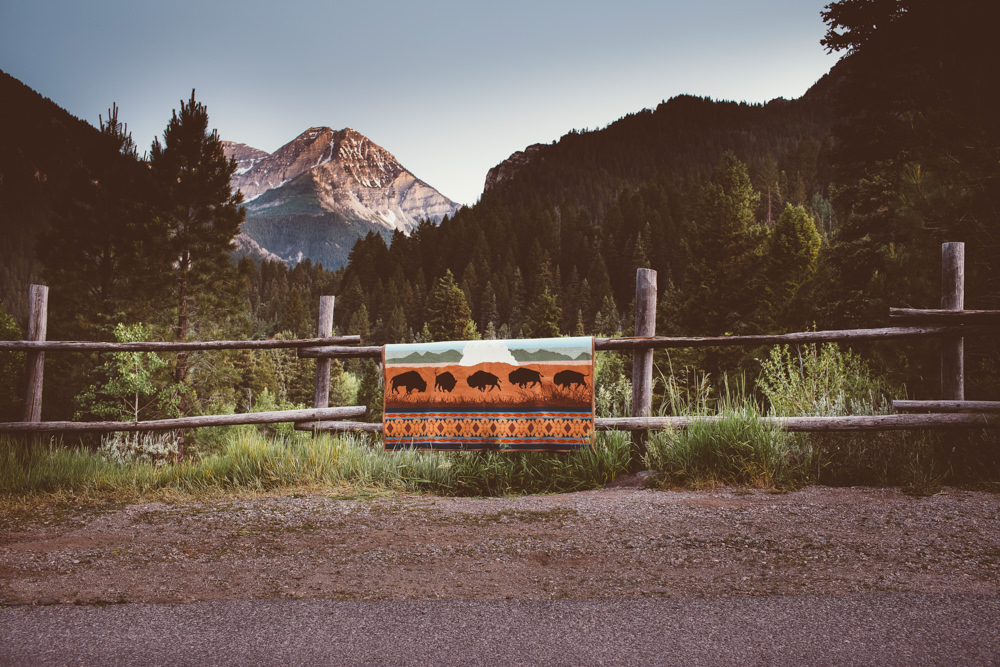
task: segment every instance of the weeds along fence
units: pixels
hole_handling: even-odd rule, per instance
[[[381,360],[382,346],[361,346],[360,336],[333,336],[334,296],[321,297],[317,338],[292,340],[118,343],[46,341],[47,286],[32,286],[28,341],[0,341],[0,350],[26,351],[28,375],[23,422],[0,423],[0,432],[97,432],[170,430],[227,425],[289,422],[304,431],[382,431],[382,424],[349,421],[363,416],[367,406],[329,407],[331,359],[339,358],[369,358]],[[714,421],[720,417],[652,416],[653,356],[656,349],[875,341],[933,337],[941,340],[941,401],[893,401],[894,415],[820,417],[760,417],[766,425],[789,431],[814,432],[913,430],[1000,426],[1000,401],[965,401],[964,337],[976,335],[995,335],[1000,326],[1000,311],[972,311],[964,309],[964,243],[943,244],[941,309],[890,309],[890,321],[903,325],[883,328],[817,331],[767,335],[696,337],[657,337],[655,330],[657,296],[656,271],[639,268],[636,281],[635,335],[627,338],[595,338],[595,350],[633,353],[631,415],[595,419],[596,429],[640,432],[634,457],[643,451],[641,432],[665,428],[684,429],[694,422]],[[40,420],[45,352],[90,351],[117,352],[258,349],[294,348],[300,357],[318,359],[313,408],[259,413],[202,416],[139,422],[69,422]]]

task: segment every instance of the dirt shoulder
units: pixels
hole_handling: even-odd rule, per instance
[[[317,598],[355,600],[433,599],[676,598],[847,593],[864,591],[1000,593],[1000,495],[948,489],[930,498],[909,497],[894,489],[849,489],[812,487],[788,494],[728,489],[683,492],[617,488],[558,495],[489,499],[468,499],[398,495],[359,501],[316,494],[180,504],[146,503],[117,508],[44,510],[18,516],[0,505],[0,604],[167,602],[277,598]]]

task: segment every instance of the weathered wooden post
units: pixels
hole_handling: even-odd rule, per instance
[[[24,422],[41,422],[41,415],[43,388],[44,362],[44,350],[30,350],[26,356],[26,365],[27,385],[24,406]],[[30,285],[29,304],[28,341],[46,341],[48,287],[43,285]]]
[[[635,337],[655,337],[657,290],[657,275],[655,270],[639,268],[636,274],[636,288]],[[653,349],[642,349],[633,351],[632,388],[632,402],[631,417],[650,417],[652,406],[652,387]],[[634,473],[641,468],[642,459],[646,452],[646,431],[634,431],[630,468]]]
[[[329,408],[330,374],[332,360],[328,358],[318,358],[316,362],[316,376],[314,398],[314,408]],[[323,338],[333,336],[334,296],[321,296],[318,323],[318,337]]]
[[[941,310],[964,310],[964,272],[965,244],[960,242],[942,244],[942,285]],[[942,339],[941,346],[941,400],[964,400],[964,338],[960,336],[950,336]]]

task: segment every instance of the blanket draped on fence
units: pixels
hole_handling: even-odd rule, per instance
[[[384,381],[384,409],[383,430],[385,449],[567,451],[591,447],[594,433],[593,337],[522,340],[492,340],[445,342],[385,346],[383,351]]]

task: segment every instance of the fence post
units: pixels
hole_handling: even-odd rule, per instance
[[[319,358],[316,364],[316,376],[314,396],[314,408],[329,408],[330,374],[332,360],[328,358]],[[318,338],[331,337],[333,333],[333,321],[335,296],[320,296],[320,302],[318,324]]]
[[[40,422],[41,418],[44,366],[44,351],[39,350],[28,352],[26,356],[26,367],[27,383],[24,406],[24,422]],[[29,318],[27,339],[31,341],[46,341],[48,287],[43,285],[31,285],[29,293]]]
[[[648,337],[655,336],[657,291],[657,275],[655,270],[639,268],[636,276],[635,337]],[[632,402],[631,417],[650,416],[652,405],[652,385],[653,349],[644,349],[633,351],[632,386]],[[646,452],[646,431],[638,431],[633,433],[633,440],[630,469],[637,472],[642,464],[642,459]]]
[[[942,244],[942,287],[941,310],[964,310],[964,271],[965,245],[962,241]],[[941,347],[941,400],[964,400],[964,339],[961,335],[942,338]]]

